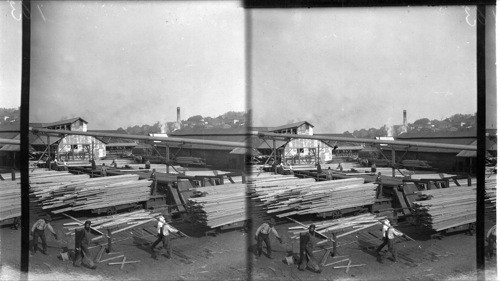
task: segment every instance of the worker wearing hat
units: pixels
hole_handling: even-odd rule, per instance
[[[260,257],[262,253],[262,243],[263,241],[266,245],[268,258],[272,259],[272,251],[270,242],[269,237],[269,233],[272,232],[276,237],[279,241],[282,244],[282,240],[275,228],[275,220],[271,218],[269,222],[265,222],[260,225],[255,234],[255,238],[257,241],[257,255]]]
[[[37,252],[38,248],[37,244],[38,242],[38,238],[40,238],[42,242],[42,253],[46,255],[47,255],[47,246],[45,234],[45,229],[48,228],[54,236],[55,239],[57,239],[57,235],[50,223],[51,222],[51,218],[48,214],[47,216],[36,221],[34,225],[32,226],[31,230],[31,234],[33,238],[33,254]]]
[[[94,263],[92,259],[88,248],[90,244],[91,239],[90,234],[91,221],[87,220],[84,224],[84,228],[82,228],[75,230],[75,257],[73,263],[74,267],[78,267],[82,264],[82,260],[86,263],[89,268],[94,269],[97,267]]]
[[[153,243],[151,247],[152,257],[157,260],[157,256],[154,249],[161,242],[163,242],[163,247],[161,251],[166,250],[167,254],[167,258],[170,259],[172,255],[172,250],[171,246],[170,233],[178,233],[179,231],[169,225],[168,223],[171,222],[171,217],[168,213],[163,216],[160,216],[158,220],[157,229],[157,240]]]
[[[398,236],[407,237],[406,235],[394,229],[388,219],[386,219],[382,222],[383,224],[382,232],[383,236],[383,242],[376,250],[376,254],[377,252],[379,262],[383,263],[383,260],[381,254],[380,256],[380,252],[385,245],[387,245],[388,249],[391,253],[393,257],[394,262],[397,262],[397,250],[395,246],[394,241],[395,236]]]
[[[312,238],[314,237],[316,225],[312,224],[308,227],[308,231],[300,234],[300,256],[298,269],[302,271],[308,266],[316,273],[320,273],[321,269],[315,259],[313,251],[313,243]]]

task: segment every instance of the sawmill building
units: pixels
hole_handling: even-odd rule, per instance
[[[51,150],[51,155],[55,155],[61,160],[81,160],[90,159],[92,154],[97,158],[102,158],[106,156],[106,144],[100,139],[92,136],[72,135],[68,135],[61,137],[49,137],[37,135],[30,135],[30,144],[39,151],[44,151],[49,143]],[[79,117],[50,123],[31,123],[29,127],[38,128],[44,128],[58,130],[78,131],[87,132],[87,126],[88,122]]]
[[[419,160],[428,162],[434,168],[440,171],[447,172],[462,173],[474,173],[476,164],[476,153],[466,153],[456,149],[431,148],[425,147],[402,147],[394,146],[397,160]],[[398,136],[396,140],[418,142],[422,142],[446,144],[473,145],[477,140],[475,129],[469,131],[435,132],[419,132],[405,133]],[[380,147],[387,159],[391,159],[391,148],[382,146]]]

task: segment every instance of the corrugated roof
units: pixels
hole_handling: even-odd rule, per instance
[[[309,126],[314,127],[312,124],[306,121],[295,122],[297,123],[288,124],[284,125],[273,128],[272,131],[276,131],[285,129],[294,128],[300,127],[300,126],[304,124],[308,124]]]
[[[470,130],[468,131],[448,131],[426,132],[418,132],[404,133],[398,136],[397,135],[397,139],[410,139],[433,138],[476,138],[477,135],[476,130]]]
[[[37,122],[29,123],[30,128],[31,127],[38,128],[43,128],[50,127],[54,126],[67,124],[71,124],[79,120],[80,120],[88,124],[88,122],[83,119],[79,117],[75,117],[75,118],[68,119],[54,122],[49,123]]]

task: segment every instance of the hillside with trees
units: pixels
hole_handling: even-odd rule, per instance
[[[448,132],[477,130],[477,113],[473,114],[455,114],[447,118],[440,120],[435,119],[431,120],[428,118],[421,118],[416,120],[412,123],[407,124],[406,132],[410,133],[423,132]],[[366,138],[385,137],[390,134],[394,137],[396,137],[404,132],[404,128],[402,125],[388,126],[385,125],[379,128],[373,128],[356,130],[351,134],[358,138]],[[351,133],[347,131],[343,133],[347,135]]]
[[[18,122],[20,122],[20,108],[0,108],[0,125],[4,125],[13,123]]]
[[[161,133],[163,128],[164,133],[170,133],[177,130],[181,131],[184,129],[226,129],[242,127],[246,126],[248,118],[248,113],[242,112],[229,111],[214,118],[212,117],[204,117],[200,115],[195,115],[190,117],[185,120],[180,121],[180,129],[176,121],[168,122],[163,124],[159,121],[152,125],[140,125],[130,126],[124,129],[120,127],[118,130],[125,130],[128,134],[141,135],[146,135],[152,133]]]

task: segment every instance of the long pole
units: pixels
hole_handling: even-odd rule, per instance
[[[277,156],[276,145],[276,141],[277,140],[273,139],[273,147],[274,159],[274,163],[273,165],[274,169],[274,173],[277,174]]]
[[[477,145],[459,145],[455,144],[435,143],[424,142],[391,140],[384,140],[370,139],[356,138],[334,137],[329,137],[309,135],[285,134],[281,134],[266,132],[262,132],[254,131],[249,133],[261,137],[287,138],[294,139],[311,139],[331,141],[362,143],[383,144],[404,146],[419,147],[425,147],[438,148],[458,150],[462,150],[477,151]]]
[[[144,140],[153,141],[157,141],[169,143],[170,145],[175,144],[181,145],[184,144],[190,144],[211,145],[227,147],[240,147],[247,148],[248,144],[245,142],[235,142],[223,141],[200,139],[181,138],[175,137],[169,137],[147,136],[137,135],[117,134],[113,133],[91,132],[76,131],[54,130],[42,128],[29,128],[34,133],[41,133],[59,135],[59,134],[78,135],[90,136],[99,137],[113,137],[127,139]],[[244,136],[249,134],[239,134]]]

